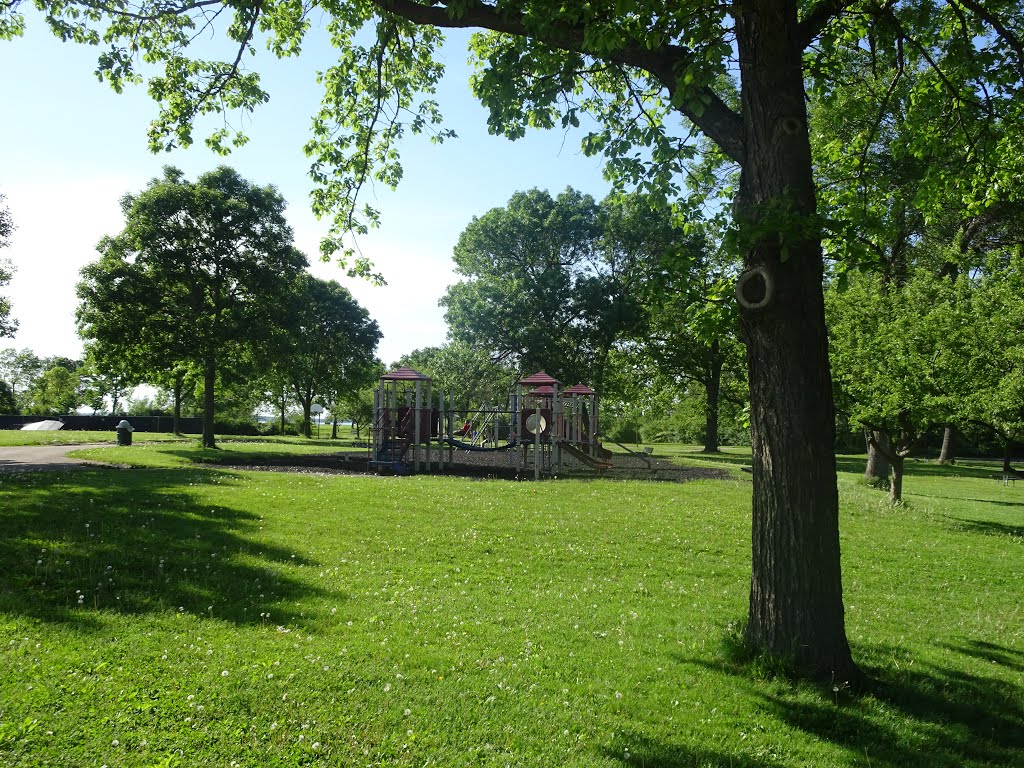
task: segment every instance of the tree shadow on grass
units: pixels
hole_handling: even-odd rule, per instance
[[[961,477],[970,478],[990,479],[999,476],[998,467],[982,467],[966,464],[942,465],[926,459],[910,458],[905,465],[905,476],[910,477],[939,477],[953,479]],[[866,468],[866,456],[857,456],[841,455],[836,457],[837,472],[863,475]]]
[[[993,521],[975,520],[960,518],[952,518],[955,522],[957,530],[995,536],[1006,536],[1014,538],[1024,538],[1024,526],[1019,526],[1006,524]]]
[[[619,729],[615,735],[615,746],[607,746],[600,751],[606,760],[616,761],[629,766],[643,766],[647,768],[690,768],[697,765],[703,768],[771,768],[782,764],[767,754],[752,756],[723,752],[704,747],[693,747],[683,744],[666,744],[626,729]]]
[[[944,648],[969,656],[987,661],[1013,670],[1024,671],[1024,652],[985,641],[973,640],[960,645],[942,644]]]
[[[768,709],[790,725],[818,738],[838,744],[877,765],[904,768],[919,766],[930,768],[970,765],[1024,766],[1024,689],[1004,679],[980,674],[968,674],[952,667],[915,663],[914,668],[869,670],[875,680],[872,696],[866,699],[835,703],[823,699],[817,702],[763,696]]]
[[[1017,502],[991,499],[966,497],[948,496],[933,494],[914,494],[922,497],[955,501],[959,501],[972,502],[982,504],[989,504],[997,506],[1014,507],[1024,507],[1024,502]]]
[[[258,516],[242,509],[204,504],[190,487],[201,483],[234,483],[236,476],[226,472],[186,470],[156,470],[140,471],[80,470],[69,474],[31,473],[4,476],[0,482],[0,611],[52,622],[70,622],[85,628],[92,626],[91,611],[139,614],[172,610],[241,623],[297,623],[296,602],[323,592],[285,572],[293,566],[313,565],[291,552],[253,540],[259,524]]]
[[[891,768],[958,768],[965,765],[1024,766],[1024,688],[1011,678],[967,672],[951,666],[930,665],[918,661],[895,668],[865,668],[871,682],[863,696],[854,696],[843,687],[824,686],[816,690],[801,685],[799,694],[776,693],[778,686],[758,685],[750,665],[738,662],[726,648],[720,661],[677,656],[677,661],[716,673],[748,678],[750,695],[761,699],[766,714],[818,740],[832,744],[864,759],[864,765]],[[1010,670],[1019,670],[1022,653],[989,643],[972,642],[962,646],[943,646],[969,658],[993,661]],[[905,651],[875,647],[869,650],[878,658],[906,656]],[[667,766],[703,764],[684,760],[660,763]],[[728,760],[708,761],[709,766],[729,765]],[[671,757],[675,748],[667,747],[660,753]]]

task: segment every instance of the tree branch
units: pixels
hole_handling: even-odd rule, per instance
[[[809,46],[817,37],[827,25],[831,21],[841,15],[844,10],[851,4],[850,0],[823,0],[813,7],[798,24],[797,33],[797,44],[803,49]]]
[[[414,0],[370,0],[381,10],[416,24],[445,28],[480,28],[524,38],[531,37],[550,47],[607,60],[646,71],[668,90],[670,99],[677,89],[677,73],[691,60],[691,53],[682,47],[667,43],[652,49],[636,43],[626,44],[612,52],[593,52],[585,43],[585,25],[547,23],[543,36],[530,31],[522,14],[503,11],[477,0],[460,8],[457,18],[448,12],[445,0],[430,0],[430,4],[423,4]],[[676,109],[695,124],[735,162],[743,162],[743,133],[742,118],[735,112],[710,88],[702,88],[699,94],[707,100],[700,111],[681,106]]]
[[[983,5],[975,0],[956,0],[972,12],[980,19],[990,25],[997,34],[1016,54],[1018,71],[1024,79],[1024,44],[1018,36],[994,14],[990,13]]]

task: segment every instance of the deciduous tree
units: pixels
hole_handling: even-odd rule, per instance
[[[82,361],[56,357],[44,360],[41,372],[34,378],[24,395],[25,405],[22,412],[37,415],[66,415],[74,413],[79,407],[87,402],[88,396],[85,390],[81,376]]]
[[[289,386],[303,410],[302,432],[307,437],[311,436],[311,407],[316,399],[343,397],[347,392],[359,390],[371,382],[376,374],[374,351],[381,337],[378,325],[356,301],[348,290],[334,281],[324,281],[303,272],[294,283],[288,305],[288,317],[278,331],[278,341],[275,345],[274,366]]]
[[[0,349],[0,376],[8,385],[19,410],[23,409],[26,405],[25,398],[27,391],[35,379],[43,371],[43,361],[29,349],[16,350],[12,348]]]
[[[454,251],[455,271],[464,278],[451,286],[441,301],[453,340],[488,352],[493,360],[525,373],[543,369],[568,385],[583,381],[601,392],[608,356],[613,346],[625,336],[638,333],[644,321],[643,292],[665,251],[674,246],[670,211],[637,197],[613,196],[600,203],[570,188],[555,197],[537,189],[514,194],[507,205],[473,219],[463,232]]]
[[[965,308],[969,300],[957,293],[952,295],[947,281],[925,268],[917,268],[900,286],[894,286],[878,275],[852,275],[846,288],[833,290],[829,296],[829,327],[832,334],[832,353],[836,386],[843,391],[839,401],[848,411],[849,419],[870,432],[876,448],[884,454],[891,466],[890,502],[902,501],[903,464],[929,430],[950,420],[968,384],[965,377],[970,365],[970,326]]]
[[[461,341],[450,341],[440,346],[418,349],[404,355],[395,363],[395,367],[408,366],[431,377],[434,390],[443,393],[455,407],[466,411],[486,405],[502,405],[507,402],[520,372],[507,365],[493,361],[487,350]]]
[[[306,264],[305,257],[292,246],[292,233],[283,215],[284,201],[274,188],[253,185],[228,167],[221,167],[190,182],[177,169],[168,168],[141,193],[123,199],[126,227],[118,236],[104,238],[99,247],[101,258],[83,269],[79,288],[78,323],[81,335],[122,351],[148,376],[168,375],[183,365],[201,372],[203,384],[203,445],[215,448],[214,425],[215,395],[218,376],[237,364],[252,365],[267,353],[268,339],[281,318],[288,285]]]
[[[996,435],[1003,446],[1003,470],[1011,470],[1011,447],[1024,439],[1024,260],[1019,249],[990,254],[985,274],[981,276],[971,297],[969,331],[967,338],[972,353],[967,372],[971,385],[961,400],[958,415],[968,422],[982,425]]]

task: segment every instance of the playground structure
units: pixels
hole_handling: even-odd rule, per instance
[[[485,405],[476,410],[460,410],[455,407],[451,393],[434,392],[431,378],[410,368],[403,367],[384,374],[375,390],[370,465],[379,471],[388,470],[396,474],[443,471],[454,464],[453,451],[504,452],[517,475],[532,473],[535,479],[556,474],[565,466],[567,458],[597,471],[609,469],[608,453],[598,442],[598,394],[582,383],[562,390],[559,382],[542,371],[518,380],[505,406]]]

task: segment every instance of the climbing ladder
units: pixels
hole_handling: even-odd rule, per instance
[[[386,468],[397,474],[408,474],[409,466],[406,460],[406,455],[413,441],[406,437],[385,437],[378,449],[374,458],[369,462],[370,466],[380,469]]]

